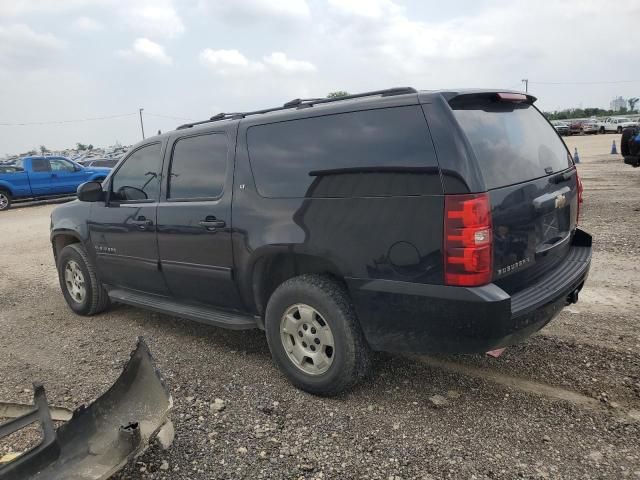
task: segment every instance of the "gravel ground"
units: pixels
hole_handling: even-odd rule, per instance
[[[0,400],[30,402],[30,381],[44,382],[51,403],[72,409],[101,395],[117,377],[139,334],[145,336],[174,397],[175,443],[165,452],[155,445],[118,475],[116,479],[349,478],[393,479],[640,478],[640,302],[635,294],[640,267],[637,255],[640,245],[640,170],[623,165],[620,157],[608,154],[614,135],[568,138],[571,151],[576,145],[581,156],[580,173],[585,185],[585,206],[581,224],[595,237],[592,271],[579,303],[564,310],[554,322],[522,344],[508,349],[498,360],[478,355],[418,357],[377,354],[373,376],[347,395],[332,399],[317,398],[293,389],[272,365],[263,333],[226,331],[121,305],[91,319],[72,315],[60,294],[48,239],[50,205],[16,208],[0,215]],[[226,406],[221,412],[209,406],[219,397]]]

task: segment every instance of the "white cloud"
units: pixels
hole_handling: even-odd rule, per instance
[[[123,11],[122,13],[128,26],[132,29],[150,36],[157,36],[173,38],[183,33],[185,29],[183,22],[175,9],[171,3],[161,3],[157,2],[151,3],[137,1]]]
[[[10,65],[30,69],[36,68],[49,61],[53,52],[63,49],[67,45],[64,41],[53,35],[48,33],[38,33],[31,29],[28,25],[22,24],[13,24],[6,26],[0,26],[0,65]]]
[[[132,49],[118,51],[117,54],[122,57],[131,59],[140,58],[153,61],[154,62],[165,65],[169,65],[172,63],[172,59],[166,54],[163,46],[146,38],[137,38],[134,43]]]
[[[274,52],[262,58],[265,64],[273,68],[275,71],[287,74],[315,72],[317,70],[314,64],[310,62],[301,60],[295,60],[287,58],[286,54],[282,52]]]
[[[249,74],[261,72],[283,74],[298,74],[316,72],[316,67],[311,62],[300,60],[289,59],[285,53],[281,52],[274,52],[263,57],[262,62],[250,60],[239,51],[235,49],[227,50],[222,49],[218,50],[207,48],[201,52],[199,57],[202,64],[209,68],[215,73],[223,75],[230,75]]]
[[[275,21],[279,23],[311,19],[311,12],[306,0],[291,0],[285,1],[263,0],[217,0],[213,3],[206,0],[201,0],[199,3],[200,8],[206,11],[212,11],[217,14],[234,20],[255,22],[256,21]]]
[[[217,50],[207,48],[202,51],[199,56],[201,63],[209,68],[216,73],[224,75],[247,73],[256,73],[264,70],[264,65],[259,62],[255,62],[251,61],[240,52],[234,49],[228,50],[223,49]]]
[[[103,29],[103,25],[92,18],[84,16],[80,16],[73,23],[73,25],[76,29],[86,31],[99,31]]]

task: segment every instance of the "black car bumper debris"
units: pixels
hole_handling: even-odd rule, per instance
[[[7,463],[0,463],[0,480],[90,480],[107,479],[124,467],[128,461],[143,452],[155,436],[163,429],[174,431],[168,416],[172,406],[172,399],[143,339],[139,337],[136,349],[132,353],[120,376],[107,392],[87,406],[83,405],[75,410],[70,420],[55,430],[44,388],[41,384],[34,384],[34,403],[32,411],[0,425],[0,438],[6,437],[36,422],[40,424],[43,439],[40,444]]]

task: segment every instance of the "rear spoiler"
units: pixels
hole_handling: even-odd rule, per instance
[[[537,99],[537,97],[524,92],[509,90],[465,90],[467,91],[455,92],[444,92],[443,95],[447,102],[461,103],[476,100],[491,100],[505,102],[533,104]]]
[[[36,422],[40,424],[42,435],[42,442],[32,449],[7,461],[0,459],[0,480],[60,480],[64,479],[85,480],[98,480],[107,479],[125,466],[127,462],[144,451],[155,436],[159,435],[163,447],[168,447],[173,439],[173,427],[168,415],[172,407],[172,399],[143,339],[139,337],[136,349],[132,353],[120,376],[107,392],[87,406],[81,406],[74,411],[69,421],[55,430],[50,409],[43,385],[34,384],[34,404],[32,410],[0,426],[0,438],[6,437]],[[162,440],[168,436],[171,440]]]

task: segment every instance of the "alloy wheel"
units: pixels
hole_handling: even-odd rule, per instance
[[[68,292],[72,299],[77,303],[81,303],[84,301],[86,294],[86,290],[84,276],[77,262],[71,260],[66,264],[64,273],[65,283]]]
[[[322,375],[330,368],[333,362],[335,352],[333,335],[330,326],[315,308],[305,304],[297,304],[288,308],[282,317],[280,324],[280,335],[283,346],[291,362],[302,371],[310,375]]]

